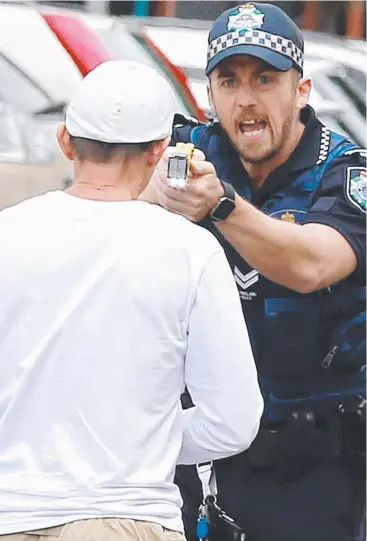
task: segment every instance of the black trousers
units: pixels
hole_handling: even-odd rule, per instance
[[[254,471],[248,464],[245,454],[216,462],[215,466],[218,488],[218,505],[241,526],[247,534],[249,541],[365,541],[365,536],[358,533],[364,506],[363,495],[365,479],[358,479],[341,460],[330,461],[319,465],[296,481],[282,481],[275,478],[271,471]],[[196,541],[196,526],[199,506],[201,502],[201,485],[194,466],[179,466],[176,471],[176,481],[180,489],[184,501],[183,512],[186,533],[188,541]],[[227,541],[223,539],[214,541]]]

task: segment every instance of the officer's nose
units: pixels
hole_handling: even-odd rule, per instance
[[[242,108],[247,108],[256,105],[258,100],[257,99],[256,93],[250,87],[246,85],[239,88],[237,96],[237,105]]]

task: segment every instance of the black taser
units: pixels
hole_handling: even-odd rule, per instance
[[[225,513],[214,501],[210,495],[205,501],[200,511],[201,516],[199,518],[197,530],[198,539],[202,541],[246,541],[247,539],[246,535],[242,528],[236,524],[234,520]]]
[[[241,527],[236,524],[234,520],[225,513],[216,503],[213,502],[208,505],[209,523],[209,536],[208,541],[246,541],[246,536]]]

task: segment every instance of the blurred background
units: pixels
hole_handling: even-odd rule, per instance
[[[24,199],[54,189],[64,189],[70,185],[72,174],[71,164],[62,156],[57,144],[55,133],[78,81],[99,63],[111,59],[132,59],[146,63],[161,71],[171,83],[177,99],[177,111],[204,121],[210,119],[204,71],[208,30],[213,20],[223,11],[240,3],[224,1],[150,0],[120,1],[95,0],[75,1],[0,1],[0,210]],[[273,2],[285,10],[305,32],[305,73],[313,78],[311,102],[321,120],[330,128],[344,134],[361,146],[366,146],[366,3],[362,1],[311,1]]]

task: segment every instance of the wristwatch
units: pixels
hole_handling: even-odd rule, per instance
[[[224,194],[219,200],[213,209],[210,213],[210,216],[213,221],[218,221],[225,220],[232,213],[235,208],[235,196],[236,192],[231,185],[225,182],[221,181],[224,189]]]

